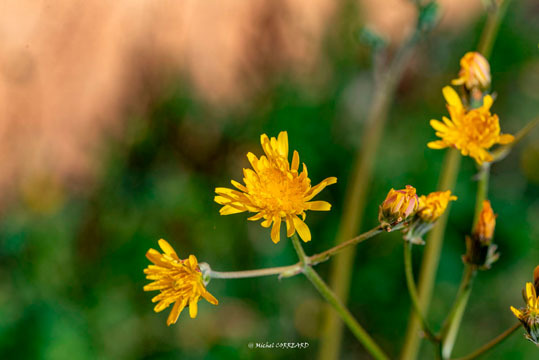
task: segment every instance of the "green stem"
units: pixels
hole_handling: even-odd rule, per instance
[[[208,263],[200,263],[200,268],[204,269],[204,273],[211,278],[218,279],[233,279],[250,278],[277,275],[281,277],[292,277],[302,272],[302,268],[305,264],[298,262],[297,264],[285,266],[241,271],[223,272],[212,270]],[[313,255],[309,257],[305,255],[301,258],[308,264],[312,266],[328,260],[329,258],[346,249],[369,239],[379,234],[383,231],[380,226],[378,226],[370,230],[318,254]],[[295,250],[303,252],[303,248],[301,247]],[[394,230],[401,229],[398,225]],[[295,243],[293,241],[294,247],[296,247]]]
[[[428,313],[435,278],[443,242],[443,238],[449,214],[449,206],[445,212],[438,220],[428,236],[419,277],[418,296],[418,302],[423,314]],[[460,165],[461,157],[460,153],[454,149],[449,149],[446,153],[443,164],[438,189],[442,191],[449,190],[454,190],[455,185]],[[415,359],[419,350],[420,338],[418,335],[421,327],[420,321],[415,312],[412,312],[408,324],[404,346],[401,355],[401,359],[406,360]]]
[[[456,340],[462,319],[464,313],[471,293],[473,281],[477,271],[473,266],[466,264],[464,274],[455,301],[441,332],[442,342],[442,355],[444,359],[450,357]]]
[[[492,51],[493,45],[498,32],[501,21],[507,10],[510,0],[500,0],[498,4],[492,6],[497,6],[497,8],[493,9],[489,14],[481,35],[480,41],[478,46],[478,50],[484,57],[488,59]]]
[[[485,162],[479,167],[479,171],[477,175],[478,179],[478,186],[476,196],[476,200],[474,216],[472,231],[476,227],[479,220],[479,216],[481,212],[483,205],[483,201],[487,198],[488,190],[488,186],[490,171],[490,163]]]
[[[222,272],[211,270],[211,269],[205,273],[211,278],[214,279],[235,279],[250,278],[268,276],[286,274],[291,274],[287,277],[301,273],[301,267],[299,263],[293,265],[260,269],[240,271]],[[202,262],[201,264],[200,264],[202,269]]]
[[[361,141],[361,145],[356,154],[346,191],[342,217],[336,241],[337,245],[354,235],[360,229],[372,176],[372,172],[377,150],[387,121],[389,108],[392,102],[395,90],[401,78],[405,67],[419,38],[420,33],[416,32],[402,45],[397,54],[376,85]],[[355,252],[350,250],[341,252],[336,261],[331,264],[329,283],[339,298],[346,303],[348,298]],[[342,326],[338,319],[333,313],[328,311],[326,314],[319,355],[319,360],[331,360],[339,358],[339,352],[342,336]]]
[[[330,257],[342,251],[351,246],[356,245],[377,235],[383,231],[381,227],[378,226],[360,235],[348,240],[341,243],[337,245],[332,248],[318,254],[313,255],[309,258],[309,262],[311,265],[315,265],[326,260]]]
[[[408,289],[413,307],[421,323],[421,326],[427,338],[434,343],[438,343],[439,339],[434,334],[431,330],[422,311],[420,306],[415,283],[413,275],[412,262],[412,250],[413,244],[408,241],[404,241],[404,264],[406,280]]]
[[[333,308],[355,336],[370,354],[377,360],[388,360],[389,358],[370,336],[357,321],[350,312],[336,296],[333,292],[313,268],[308,263],[309,259],[304,252],[297,234],[293,234],[291,238],[294,247],[298,255],[301,264],[303,264],[303,272],[305,275],[322,296]]]
[[[485,353],[494,347],[499,344],[521,327],[521,323],[519,322],[513,325],[513,326],[502,333],[492,340],[475,351],[463,357],[458,358],[454,360],[471,360],[476,358]]]

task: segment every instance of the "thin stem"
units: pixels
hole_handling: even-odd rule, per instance
[[[224,272],[215,271],[210,269],[207,273],[210,278],[215,279],[236,279],[249,278],[269,276],[275,275],[288,274],[291,276],[301,273],[301,267],[300,263],[298,263],[293,265],[260,269],[240,271]]]
[[[431,298],[442,246],[443,242],[443,238],[449,214],[449,206],[444,214],[439,218],[428,236],[419,277],[418,298],[419,307],[427,314]],[[449,149],[446,153],[443,164],[438,189],[443,191],[448,190],[454,190],[455,185],[460,165],[461,157],[460,153],[455,149]],[[411,312],[406,334],[405,343],[401,355],[401,359],[406,360],[415,359],[419,348],[420,338],[417,334],[419,333],[421,325],[420,321],[415,312]]]
[[[277,275],[281,277],[291,277],[301,273],[303,265],[308,264],[313,266],[328,260],[332,256],[333,256],[349,247],[351,247],[367,240],[379,234],[384,231],[378,226],[370,230],[318,254],[310,256],[305,255],[301,246],[297,249],[295,241],[292,242],[296,250],[302,252],[304,256],[301,257],[299,262],[293,265],[250,270],[225,272],[215,271],[211,269],[207,263],[201,263],[200,266],[205,269],[205,274],[211,278],[218,279],[235,279],[250,278]],[[398,225],[394,230],[401,229]],[[301,263],[302,259],[306,263]]]
[[[494,41],[497,35],[501,21],[507,10],[510,0],[501,0],[496,4],[491,5],[496,7],[489,14],[481,35],[481,38],[478,46],[478,50],[484,57],[489,58],[493,47]]]
[[[338,314],[342,320],[349,328],[355,336],[363,345],[368,352],[377,360],[388,360],[389,358],[370,336],[357,321],[350,312],[336,296],[333,292],[313,268],[309,264],[309,259],[305,254],[297,234],[293,234],[291,238],[292,242],[297,253],[305,275],[322,296],[333,308]]]
[[[536,117],[524,126],[519,132],[515,134],[515,140],[509,144],[498,147],[497,149],[491,152],[493,158],[493,162],[499,161],[505,158],[514,147],[531,131],[539,124],[539,117]]]
[[[478,178],[478,186],[476,196],[476,200],[474,216],[473,224],[472,229],[475,229],[479,220],[479,216],[481,212],[483,205],[483,201],[487,198],[488,190],[488,186],[490,171],[490,163],[485,162],[479,167]]]
[[[360,235],[348,240],[341,243],[321,253],[310,256],[309,261],[310,265],[315,265],[321,262],[326,261],[329,257],[333,256],[351,246],[356,245],[377,235],[383,231],[381,227],[378,226]]]
[[[471,293],[473,281],[477,271],[473,266],[466,264],[464,273],[459,290],[457,294],[456,299],[441,332],[442,342],[442,354],[443,358],[449,358],[453,349],[467,304]]]
[[[413,275],[412,262],[412,249],[413,243],[404,240],[404,264],[406,280],[408,289],[413,307],[421,323],[423,331],[428,339],[434,343],[438,343],[439,339],[434,334],[431,330],[421,309],[419,303],[416,286]]]
[[[518,322],[498,336],[478,349],[471,353],[463,357],[458,358],[454,360],[471,360],[476,358],[485,353],[494,347],[499,344],[511,335],[517,330],[521,327],[521,323]]]

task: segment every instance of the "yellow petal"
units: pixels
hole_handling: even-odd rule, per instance
[[[300,219],[296,216],[292,217],[295,228],[301,238],[304,242],[307,242],[311,240],[311,234],[309,229],[307,225]]]
[[[331,204],[325,201],[314,201],[306,203],[309,207],[310,210],[319,211],[329,211],[331,208]]]
[[[297,171],[299,167],[299,156],[298,152],[294,150],[293,155],[291,167],[292,172],[293,171]]]
[[[182,302],[180,301],[176,301],[167,319],[167,326],[170,326],[171,324],[175,324],[178,318],[180,313],[183,309]]]
[[[274,243],[278,243],[280,240],[280,232],[281,218],[279,217],[274,217],[273,228],[272,226],[271,234],[271,238]]]
[[[247,211],[244,209],[238,209],[237,207],[231,206],[230,204],[223,206],[219,211],[221,216],[239,213]]]
[[[190,299],[189,304],[189,313],[191,318],[196,318],[198,311],[198,301],[199,297],[195,297],[195,298]]]
[[[295,228],[293,222],[293,220],[291,216],[287,216],[286,219],[287,237],[291,237],[295,232]]]
[[[446,132],[448,129],[446,125],[439,121],[434,119],[430,121],[430,125],[436,130],[442,132]]]
[[[218,301],[212,294],[207,291],[205,291],[202,295],[208,302],[214,305],[218,305]]]
[[[449,86],[445,86],[442,91],[447,103],[451,106],[457,107],[458,108],[462,108],[462,103],[459,96],[453,88]]]
[[[483,99],[483,105],[482,107],[487,110],[489,110],[491,107],[493,103],[493,99],[490,95],[486,95]]]
[[[278,138],[278,148],[279,154],[280,154],[286,158],[288,158],[288,152],[289,148],[288,139],[288,135],[286,131],[283,131],[279,133]]]
[[[428,147],[432,149],[442,149],[448,147],[448,146],[444,141],[438,140],[436,141],[432,141],[427,144]]]
[[[512,306],[510,308],[514,315],[519,319],[523,318],[522,317],[522,312]]]
[[[498,143],[504,145],[504,144],[508,144],[514,141],[514,136],[510,134],[501,134],[498,139]]]
[[[173,255],[177,257],[177,255],[175,251],[172,247],[166,240],[162,239],[161,238],[158,242],[159,245],[165,254],[169,255]]]

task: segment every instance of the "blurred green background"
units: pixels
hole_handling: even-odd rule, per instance
[[[285,239],[274,245],[267,230],[256,223],[247,222],[245,214],[221,217],[213,200],[215,186],[229,186],[230,179],[241,180],[248,150],[260,155],[259,134],[277,135],[282,130],[288,131],[290,145],[307,165],[313,184],[331,175],[340,180],[317,197],[333,204],[332,212],[307,214],[314,240],[303,247],[310,254],[331,247],[337,231],[351,164],[357,148],[372,92],[372,60],[370,48],[359,40],[360,23],[343,11],[327,31],[322,49],[327,59],[320,66],[320,86],[305,85],[286,72],[270,68],[245,102],[229,106],[208,102],[192,90],[189,80],[181,76],[169,78],[165,87],[151,93],[147,111],[127,112],[125,136],[109,138],[98,161],[101,175],[86,191],[72,191],[44,176],[33,180],[21,191],[22,197],[5,205],[0,222],[0,359],[262,359],[315,358],[320,330],[322,301],[306,279],[300,276],[279,281],[274,277],[238,280],[212,280],[208,289],[221,302],[215,307],[201,300],[198,317],[192,320],[184,311],[175,326],[166,327],[167,310],[155,315],[151,299],[156,293],[144,293],[144,269],[149,263],[144,253],[165,237],[183,258],[193,254],[216,270],[230,271],[290,264],[297,261],[291,244]],[[522,306],[521,289],[531,278],[539,257],[539,131],[532,132],[505,160],[493,166],[489,195],[498,219],[495,238],[502,256],[490,271],[479,273],[454,352],[455,356],[468,353],[516,322],[508,306]],[[458,34],[437,30],[419,46],[399,86],[378,154],[364,224],[366,230],[376,225],[378,206],[389,189],[411,184],[424,194],[435,190],[444,152],[427,149],[426,143],[436,138],[427,121],[446,115],[441,88],[457,75],[459,57],[476,46],[485,19],[484,14]],[[349,304],[351,311],[389,354],[396,357],[401,347],[410,305],[403,272],[401,239],[398,234],[385,234],[358,246]],[[539,56],[537,46],[539,27],[537,3],[513,1],[502,25],[491,58],[493,88],[498,95],[493,110],[500,116],[502,131],[513,134],[539,113]],[[455,193],[460,199],[453,203],[430,313],[431,323],[440,324],[449,308],[460,280],[465,236],[471,228],[475,191],[473,159],[464,158]],[[523,338],[521,329],[484,358],[507,359],[536,359],[539,349]],[[309,342],[307,350],[250,350],[248,342]],[[369,358],[346,329],[342,354],[343,359]],[[420,359],[432,358],[430,344],[423,344]],[[327,277],[328,263],[318,266],[323,277]],[[414,252],[416,266],[420,263],[421,250]]]

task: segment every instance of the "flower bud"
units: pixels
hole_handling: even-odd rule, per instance
[[[452,80],[452,85],[464,85],[466,89],[471,90],[479,88],[484,90],[489,88],[491,83],[490,66],[488,62],[484,56],[477,52],[468,52],[461,58],[460,62],[461,68],[459,72],[459,78]]]
[[[391,231],[391,227],[396,225],[406,220],[417,211],[419,200],[414,187],[407,185],[405,189],[396,190],[392,189],[389,192],[386,198],[379,208],[379,220],[381,224],[387,231]]]
[[[535,288],[537,293],[539,293],[539,266],[537,266],[534,271],[534,282]]]
[[[498,260],[499,255],[496,251],[498,245],[492,244],[492,240],[496,222],[496,215],[494,213],[488,200],[484,200],[482,209],[479,215],[478,221],[474,229],[472,236],[466,236],[466,247],[467,251],[463,258],[463,262],[476,266],[481,269],[489,269],[494,262]]]
[[[495,227],[496,223],[496,219],[497,215],[495,215],[490,204],[490,201],[484,199],[482,209],[479,215],[479,219],[477,224],[474,230],[474,234],[482,243],[489,244],[492,240]]]

